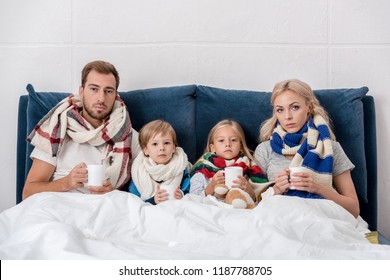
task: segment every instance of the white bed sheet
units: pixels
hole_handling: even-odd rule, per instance
[[[105,195],[90,195],[74,193],[45,193],[37,194],[0,214],[0,259],[180,259],[390,259],[390,246],[370,244],[364,236],[365,229],[361,222],[332,201],[304,199],[284,196],[275,196],[265,199],[255,209],[249,210],[232,209],[209,198],[204,199],[193,195],[188,195],[182,200],[168,201],[156,206],[145,203],[132,194],[118,191],[114,191]]]

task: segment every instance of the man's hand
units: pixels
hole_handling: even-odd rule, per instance
[[[91,194],[104,194],[113,190],[112,185],[110,181],[104,181],[103,184],[103,186],[88,186],[88,188]]]
[[[75,166],[66,177],[67,187],[66,191],[67,190],[75,189],[79,188],[84,187],[84,182],[85,184],[88,180],[87,167],[85,163],[84,162]]]

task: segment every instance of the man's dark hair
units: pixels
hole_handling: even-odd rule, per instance
[[[85,85],[88,74],[93,70],[101,74],[113,74],[115,78],[116,82],[116,90],[118,89],[120,80],[119,75],[115,67],[110,63],[103,61],[92,61],[86,65],[82,71],[82,73],[81,84],[83,88]]]

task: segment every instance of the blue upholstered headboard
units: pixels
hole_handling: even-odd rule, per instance
[[[137,131],[147,122],[158,118],[168,120],[176,130],[180,146],[184,148],[191,162],[195,161],[203,152],[210,128],[221,119],[228,118],[237,120],[242,126],[246,134],[248,144],[253,151],[258,143],[259,125],[271,115],[270,92],[262,92],[242,90],[229,90],[204,86],[189,85],[182,86],[137,90],[119,93],[128,107],[133,126]],[[342,89],[315,90],[316,95],[329,114],[333,121],[336,137],[355,166],[352,175],[359,198],[362,217],[368,222],[371,230],[376,230],[377,224],[377,166],[375,106],[373,97],[367,95],[368,87],[361,88]],[[31,164],[29,157],[32,147],[25,140],[28,134],[39,120],[59,101],[70,93],[36,92],[32,86],[27,86],[28,95],[21,95],[19,103],[17,157],[17,188],[16,201],[20,202],[25,179]]]

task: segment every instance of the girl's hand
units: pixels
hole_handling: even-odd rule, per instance
[[[183,198],[183,194],[181,190],[180,191],[180,186],[178,186],[175,190],[174,195],[175,199],[181,199]]]
[[[225,181],[224,172],[223,170],[219,170],[219,171],[215,173],[210,182],[205,189],[205,195],[214,195],[214,189],[216,185],[225,185]]]
[[[275,195],[276,194],[282,194],[286,193],[289,189],[290,188],[289,177],[289,173],[290,173],[288,168],[287,168],[281,172],[275,174],[275,182],[273,187]]]
[[[169,195],[167,191],[164,189],[160,189],[160,184],[157,184],[157,190],[155,194],[154,199],[155,203],[158,204],[165,201],[169,199]]]
[[[213,186],[218,185],[225,185],[225,179],[224,172],[223,170],[219,170],[219,171],[215,173],[212,179],[210,184],[213,184]]]
[[[239,176],[237,180],[233,180],[233,188],[239,188],[243,190],[248,193],[255,202],[255,195],[254,191],[249,182],[244,176]]]

